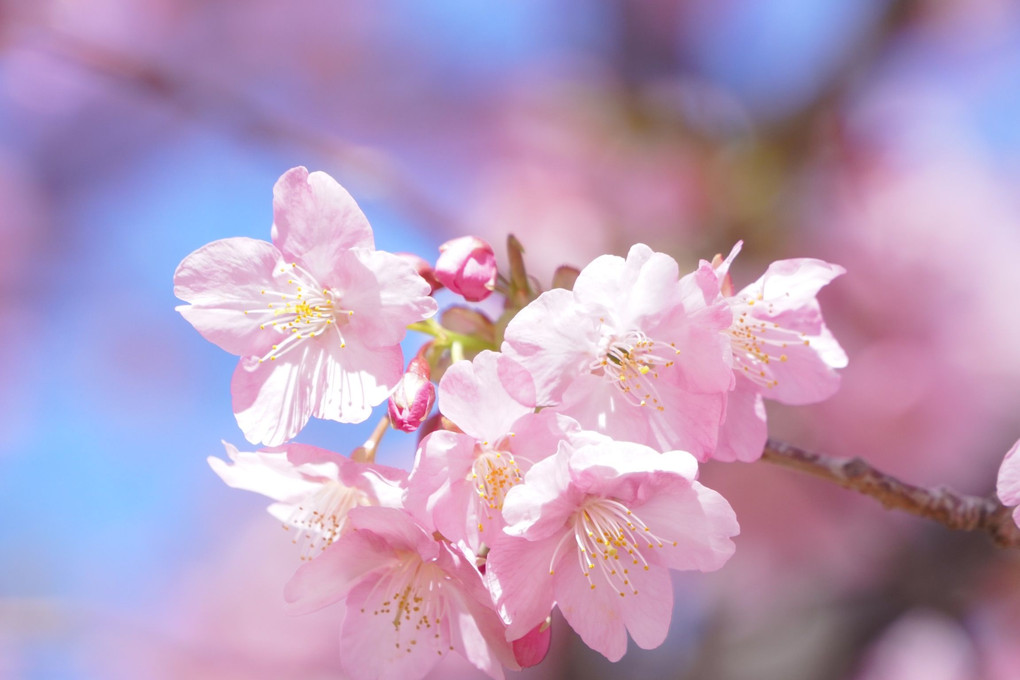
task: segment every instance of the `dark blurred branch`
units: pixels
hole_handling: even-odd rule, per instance
[[[303,148],[316,155],[334,159],[345,171],[380,188],[417,221],[434,230],[445,231],[452,227],[451,219],[404,174],[389,156],[377,147],[355,144],[313,126],[274,114],[221,83],[207,82],[193,74],[181,73],[135,55],[90,42],[65,33],[47,30],[44,45],[49,53],[157,99],[196,118],[217,121],[224,120],[232,133]]]
[[[988,533],[996,544],[1002,547],[1020,547],[1020,530],[1012,519],[1011,510],[994,499],[965,495],[944,487],[928,489],[905,483],[875,468],[860,458],[835,458],[807,451],[769,438],[761,459],[774,464],[808,473],[878,500],[885,508],[902,510],[909,513],[934,520],[951,529]]]

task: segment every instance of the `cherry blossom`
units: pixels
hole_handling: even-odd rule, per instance
[[[725,331],[731,345],[736,382],[727,402],[726,416],[719,435],[719,445],[713,457],[722,460],[753,461],[760,457],[767,437],[764,397],[795,406],[825,400],[839,388],[840,377],[835,369],[847,366],[847,356],[825,324],[816,297],[820,289],[845,271],[842,267],[816,259],[800,258],[773,262],[760,279],[734,294],[728,271],[743,243],[738,241],[726,259],[718,263],[712,282],[708,263],[702,262],[698,278],[708,291],[713,286],[732,308],[732,325]]]
[[[714,451],[727,392],[733,384],[729,343],[723,332],[733,321],[728,305],[718,302],[707,304],[699,287],[681,282],[676,261],[639,243],[630,249],[627,258],[600,256],[581,271],[572,291],[556,289],[545,292],[513,318],[506,329],[503,351],[526,367],[535,378],[540,403],[574,418],[584,427],[626,440],[666,449],[687,449],[703,460]]]
[[[421,441],[408,485],[406,504],[409,511],[435,522],[436,528],[452,541],[464,541],[477,551],[486,537],[498,533],[504,524],[501,512],[505,496],[535,462],[555,453],[559,442],[569,433],[581,429],[572,419],[550,411],[534,413],[534,387],[529,374],[508,356],[484,350],[472,361],[460,361],[448,369],[439,385],[440,412],[461,431],[442,430],[431,433]]]
[[[207,244],[186,257],[175,272],[175,294],[187,303],[176,308],[207,339],[241,358],[231,384],[234,412],[245,437],[253,443],[280,444],[296,435],[311,416],[350,423],[365,421],[372,408],[385,400],[403,372],[400,344],[408,324],[431,316],[438,309],[427,284],[402,257],[375,250],[372,229],[352,197],[328,175],[298,167],[286,172],[274,187],[274,219],[271,243],[247,238],[230,238]]]
[[[301,546],[301,559],[311,559],[324,550],[344,532],[348,512],[355,507],[373,505],[396,507],[400,505],[407,476],[405,471],[387,466],[355,462],[342,455],[310,445],[293,443],[274,449],[265,449],[254,452],[242,452],[232,445],[224,442],[230,464],[216,457],[208,457],[209,464],[228,486],[256,492],[276,500],[267,510],[287,528],[298,531],[292,542]]]
[[[496,613],[478,571],[445,542],[435,540],[428,530],[414,522],[405,512],[394,508],[365,507],[352,510],[348,517],[353,530],[338,538],[322,555],[300,567],[286,587],[285,596],[295,613],[311,612],[341,601],[346,604],[340,639],[341,662],[346,673],[356,680],[415,680],[422,677],[447,653],[454,650],[492,678],[503,679],[503,666],[518,670],[510,644],[506,641],[504,625]]]
[[[505,533],[492,543],[486,574],[502,614],[507,620],[510,640],[524,636],[547,617],[554,603],[586,644],[615,662],[626,650],[628,633],[641,648],[653,648],[664,642],[671,617],[673,597],[668,569],[711,571],[722,566],[735,551],[731,538],[740,531],[733,510],[722,496],[697,482],[697,461],[687,452],[672,451],[665,455],[643,445],[614,441],[593,433],[583,433],[561,444],[557,454],[533,465],[521,485],[510,490],[504,503]]]

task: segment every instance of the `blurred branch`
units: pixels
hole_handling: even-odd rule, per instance
[[[1011,510],[992,498],[984,498],[961,494],[944,487],[928,489],[905,483],[879,470],[860,458],[835,458],[807,451],[769,438],[761,459],[774,464],[808,473],[878,500],[886,509],[897,509],[936,521],[951,529],[988,533],[996,544],[1002,547],[1020,547],[1020,530],[1012,519]]]
[[[131,54],[87,41],[66,33],[46,30],[46,49],[50,53],[103,76],[120,82],[148,96],[156,98],[194,117],[215,120],[218,116],[226,119],[232,132],[305,148],[314,154],[333,158],[349,172],[378,187],[417,220],[432,229],[447,230],[452,223],[449,217],[417,187],[387,154],[376,147],[351,143],[333,134],[269,112],[244,96],[221,83],[207,82],[192,74],[181,73]]]

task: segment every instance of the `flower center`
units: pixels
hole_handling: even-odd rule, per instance
[[[731,340],[735,369],[756,384],[766,388],[774,388],[778,383],[770,367],[771,362],[786,362],[789,358],[784,350],[793,345],[811,345],[805,334],[783,328],[777,323],[759,318],[751,314],[756,303],[762,306],[768,316],[774,314],[774,306],[764,301],[762,295],[754,296],[745,295],[738,299],[734,297],[734,322],[728,330]]]
[[[292,542],[300,546],[301,560],[310,560],[325,549],[340,536],[346,522],[347,514],[355,507],[373,504],[365,492],[353,487],[346,486],[335,480],[330,480],[323,483],[318,491],[301,505],[294,507],[290,515],[284,521],[284,529],[293,527],[299,530]]]
[[[435,640],[441,640],[440,626],[448,611],[444,586],[449,577],[439,566],[422,560],[416,553],[406,553],[398,564],[378,581],[372,591],[379,591],[379,595],[368,597],[367,602],[382,598],[372,615],[390,617],[396,637],[396,648],[408,653],[417,647],[419,635],[430,635]],[[437,650],[441,655],[444,650]]]
[[[650,570],[649,564],[643,551],[678,545],[675,541],[666,541],[654,534],[646,524],[620,501],[607,498],[593,497],[586,500],[574,513],[571,530],[566,534],[554,553],[553,562],[572,537],[577,549],[578,565],[593,591],[597,587],[592,575],[601,574],[603,580],[622,597],[626,596],[628,590],[633,596],[639,594],[631,582],[630,569]]]
[[[245,311],[244,315],[256,315],[260,321],[259,328],[283,335],[259,361],[275,360],[301,345],[302,341],[320,336],[331,329],[335,331],[342,348],[346,344],[339,327],[347,324],[354,311],[342,309],[338,303],[339,295],[337,291],[320,286],[311,274],[293,262],[289,267],[281,267],[278,272],[281,290],[262,290],[261,294],[270,299],[265,308]],[[284,274],[290,278],[283,279]]]
[[[479,442],[476,446],[476,454],[469,477],[476,489],[478,501],[479,532],[484,530],[483,517],[490,520],[501,513],[505,497],[510,488],[521,482],[522,476],[517,462],[512,454],[497,443],[497,447],[491,447],[485,442]]]
[[[664,343],[650,338],[639,330],[632,330],[622,335],[609,337],[604,343],[604,348],[600,355],[589,364],[589,368],[594,374],[603,376],[614,383],[629,403],[639,406],[651,406],[660,411],[664,411],[655,382],[660,376],[659,370],[675,366],[675,356],[680,353],[673,343]]]

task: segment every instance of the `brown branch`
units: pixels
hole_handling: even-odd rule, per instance
[[[762,456],[763,461],[808,473],[875,499],[888,509],[897,509],[936,521],[951,529],[987,532],[1000,547],[1020,547],[1020,530],[1012,519],[1011,510],[992,498],[965,495],[944,487],[929,489],[905,483],[879,470],[860,458],[835,458],[807,451],[769,438]]]

